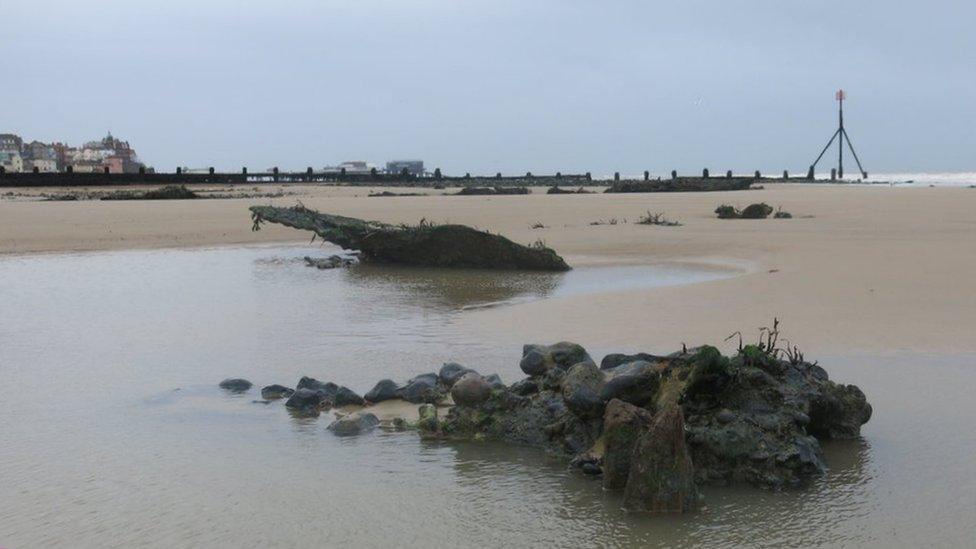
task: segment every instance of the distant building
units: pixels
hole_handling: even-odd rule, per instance
[[[0,151],[0,165],[4,170],[5,172],[14,173],[22,172],[24,168],[23,159],[19,152],[5,151]]]
[[[324,171],[328,173],[342,172],[344,169],[347,174],[366,174],[376,167],[375,166],[364,161],[348,161],[340,163],[336,166],[325,166]]]
[[[58,166],[56,160],[44,158],[31,158],[24,160],[23,171],[30,172],[35,170],[42,173],[52,173],[58,171]]]
[[[63,165],[71,165],[76,172],[83,172],[102,171],[107,167],[110,173],[138,173],[144,166],[138,159],[136,153],[127,142],[113,137],[110,132],[103,139],[86,143],[82,148],[70,151],[70,157],[66,148],[63,161]]]
[[[64,171],[70,167],[73,171],[81,173],[92,172],[103,172],[107,167],[110,173],[138,173],[144,166],[128,142],[117,138],[108,133],[104,138],[86,143],[80,148],[72,147],[62,143],[44,143],[36,140],[25,145],[21,137],[14,134],[0,134],[0,152],[9,153],[5,157],[4,167],[6,171],[31,171],[35,168],[41,172]]]
[[[24,157],[36,160],[56,160],[57,156],[54,145],[40,142],[35,140],[24,147]]]
[[[391,174],[401,174],[405,168],[410,175],[422,176],[425,172],[423,160],[394,160],[386,163],[386,173]]]
[[[100,173],[104,171],[104,163],[100,161],[76,160],[69,164],[75,173]]]
[[[125,173],[125,159],[122,157],[114,154],[105,158],[104,162],[104,166],[108,168],[110,173]]]
[[[20,154],[23,148],[23,143],[22,138],[14,134],[0,134],[0,152],[8,152]]]

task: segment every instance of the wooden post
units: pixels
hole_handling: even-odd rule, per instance
[[[646,170],[645,169],[643,176],[644,174],[644,181],[648,181],[649,180],[650,172]]]
[[[837,177],[837,170],[836,168],[832,168],[830,174],[830,181],[836,181]]]
[[[789,175],[787,170],[784,170],[783,173],[783,180],[787,180],[789,179]]]

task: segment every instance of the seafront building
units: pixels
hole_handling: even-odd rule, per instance
[[[425,172],[423,160],[417,160],[394,160],[386,162],[386,174],[401,174],[405,169],[410,175],[420,176],[424,175]]]
[[[23,171],[23,159],[19,153],[7,151],[0,151],[0,168],[7,172],[11,172],[15,173]]]
[[[137,173],[145,166],[139,160],[135,151],[128,142],[116,138],[110,132],[104,138],[86,143],[80,147],[74,147],[61,143],[44,143],[36,140],[26,144],[20,136],[13,134],[0,134],[0,164],[6,172],[58,172],[71,171],[81,173],[103,172],[116,173]]]

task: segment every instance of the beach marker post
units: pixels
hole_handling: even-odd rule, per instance
[[[808,172],[808,178],[811,179],[816,165],[833,143],[834,139],[838,139],[838,165],[834,176],[843,180],[843,151],[845,138],[849,149],[856,162],[862,177],[867,180],[868,175],[862,166],[854,149],[851,141],[844,127],[843,110],[843,103],[846,98],[846,93],[843,89],[839,89],[835,94],[835,99],[838,103],[838,119],[839,123],[838,128],[834,133],[817,158],[811,165]]]

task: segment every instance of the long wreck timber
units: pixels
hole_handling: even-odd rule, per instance
[[[417,225],[394,225],[323,213],[299,205],[288,208],[265,206],[251,206],[253,229],[258,230],[262,222],[271,222],[298,229],[311,231],[323,239],[346,249],[359,250],[363,262],[368,262],[437,267],[549,271],[566,271],[571,268],[555,251],[542,245],[524,246],[504,237],[462,225],[448,224],[434,224],[423,221]]]
[[[661,192],[704,192],[748,190],[756,180],[754,177],[730,177],[720,178],[678,177],[668,180],[626,180],[616,181],[604,192],[609,193],[638,193]]]

